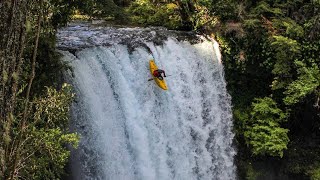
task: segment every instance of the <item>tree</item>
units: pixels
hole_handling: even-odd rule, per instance
[[[272,73],[276,76],[273,82],[272,83],[272,89],[278,89],[286,87],[292,79],[292,72],[294,61],[300,51],[300,47],[298,42],[295,40],[282,36],[274,36],[275,40],[271,45],[273,46],[276,52],[276,59]]]
[[[289,85],[284,93],[286,96],[284,99],[285,104],[290,105],[292,105],[298,102],[309,94],[313,93],[316,97],[316,101],[314,105],[314,106],[319,108],[320,88],[320,71],[318,65],[314,63],[311,64],[311,66],[307,67],[306,64],[300,61],[296,61],[295,64],[299,67],[298,70],[298,75],[299,75],[297,79],[291,83]]]
[[[270,98],[266,97],[262,99],[256,99],[254,103],[252,103],[252,109],[250,122],[251,122],[244,134],[247,143],[251,148],[253,155],[263,155],[278,156],[283,157],[283,150],[287,149],[287,145],[289,141],[288,134],[287,136],[288,130],[280,127],[280,123],[285,121],[287,114],[277,107],[277,104]]]

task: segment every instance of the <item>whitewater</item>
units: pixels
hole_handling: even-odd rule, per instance
[[[171,32],[163,29],[98,27],[78,24],[60,30],[58,34],[58,48],[64,59],[72,68],[66,75],[73,86],[76,94],[76,99],[72,106],[72,118],[71,129],[79,133],[81,137],[78,149],[72,151],[71,164],[72,179],[141,180],[225,180],[236,179],[234,160],[235,150],[233,145],[231,102],[226,88],[218,43],[212,40],[199,36],[197,42],[180,39]],[[168,75],[166,79],[168,91],[161,90],[153,81],[148,81],[151,76],[149,69],[149,59],[154,59],[159,68],[164,69]],[[161,40],[157,39],[161,31]]]

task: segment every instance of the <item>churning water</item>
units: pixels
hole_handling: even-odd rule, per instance
[[[71,81],[75,88],[77,95],[77,99],[72,108],[72,128],[81,135],[80,147],[73,152],[71,163],[73,179],[148,180],[204,180],[208,179],[221,180],[236,179],[234,160],[235,151],[232,145],[233,136],[232,129],[232,118],[230,100],[223,75],[223,67],[220,61],[219,45],[215,42],[199,38],[198,43],[192,44],[185,40],[180,40],[170,32],[163,29],[158,30],[137,28],[124,28],[92,27],[85,25],[76,25],[61,30],[58,34],[59,41],[58,46],[64,56],[64,60],[70,63],[73,69]],[[154,59],[158,66],[166,71],[168,90],[163,92],[153,81],[147,81],[151,77],[149,69],[149,59]],[[162,32],[162,40],[156,40],[158,31]]]

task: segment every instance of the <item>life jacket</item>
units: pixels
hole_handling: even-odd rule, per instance
[[[153,74],[156,78],[157,77],[161,76],[161,72],[162,74],[163,70],[158,70],[160,69],[156,70],[153,72]]]

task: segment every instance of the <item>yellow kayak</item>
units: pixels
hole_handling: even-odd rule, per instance
[[[158,78],[154,76],[153,77],[153,72],[158,69],[154,61],[155,60],[150,60],[149,65],[150,63],[150,69],[151,75],[152,75],[154,80],[158,86],[164,90],[168,90],[166,83],[164,79],[162,80],[161,80]]]

